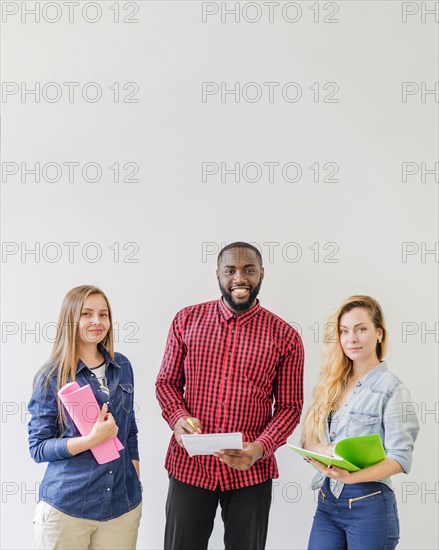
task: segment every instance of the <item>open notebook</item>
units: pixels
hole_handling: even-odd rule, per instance
[[[347,438],[339,441],[334,448],[334,456],[332,457],[307,450],[287,444],[291,449],[303,457],[311,457],[326,465],[333,465],[352,472],[360,470],[380,462],[386,458],[384,448],[379,433],[370,435]]]

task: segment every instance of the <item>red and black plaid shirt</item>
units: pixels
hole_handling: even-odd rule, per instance
[[[165,467],[171,475],[182,482],[212,490],[229,490],[260,483],[279,476],[274,452],[287,439],[299,422],[303,403],[303,370],[304,352],[300,336],[290,325],[260,306],[259,302],[246,313],[235,315],[221,299],[185,308],[176,315],[170,329],[163,360],[156,384],[156,393],[164,417],[172,430],[179,417],[191,417],[200,418],[202,433],[242,432],[244,441],[258,441],[263,447],[265,455],[246,472],[234,469],[212,456],[196,456],[191,458],[172,436],[167,453]]]

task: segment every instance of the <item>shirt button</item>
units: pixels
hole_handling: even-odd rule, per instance
[[[232,354],[231,352],[228,352],[228,353],[229,358]]]
[[[94,377],[94,374],[92,372],[91,376]]]
[[[222,429],[222,427],[220,427],[219,426],[218,431],[221,431]]]
[[[235,330],[232,330],[233,335],[235,332]]]
[[[107,491],[110,491],[110,488],[107,488]]]
[[[222,401],[221,406],[224,407],[225,403],[223,402]]]
[[[112,474],[112,471],[110,469],[109,474]]]
[[[226,382],[228,379],[227,375],[224,379]]]

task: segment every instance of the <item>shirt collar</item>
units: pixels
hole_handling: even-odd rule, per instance
[[[224,301],[224,297],[218,300],[218,308],[220,315],[226,322],[233,318],[237,319],[240,325],[242,326],[254,317],[260,312],[260,304],[259,300],[256,300],[256,304],[249,311],[239,314],[235,313],[228,308]]]
[[[364,376],[363,378],[359,380],[359,384],[361,384],[367,387],[371,388],[372,386],[381,375],[384,372],[388,370],[386,362],[382,361],[375,367]]]
[[[107,351],[103,346],[99,346],[99,351],[103,354],[105,362],[107,368],[110,364],[120,369],[121,368],[120,366],[115,360],[111,359],[111,358]],[[83,362],[80,358],[77,368],[76,373],[78,373],[84,368],[88,368]]]

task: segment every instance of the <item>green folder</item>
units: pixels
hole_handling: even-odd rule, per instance
[[[333,465],[351,472],[357,471],[373,465],[380,462],[386,458],[384,448],[379,433],[370,435],[347,438],[339,441],[334,448],[334,457],[329,456],[317,453],[287,444],[293,450],[303,457],[311,457],[326,465]]]

